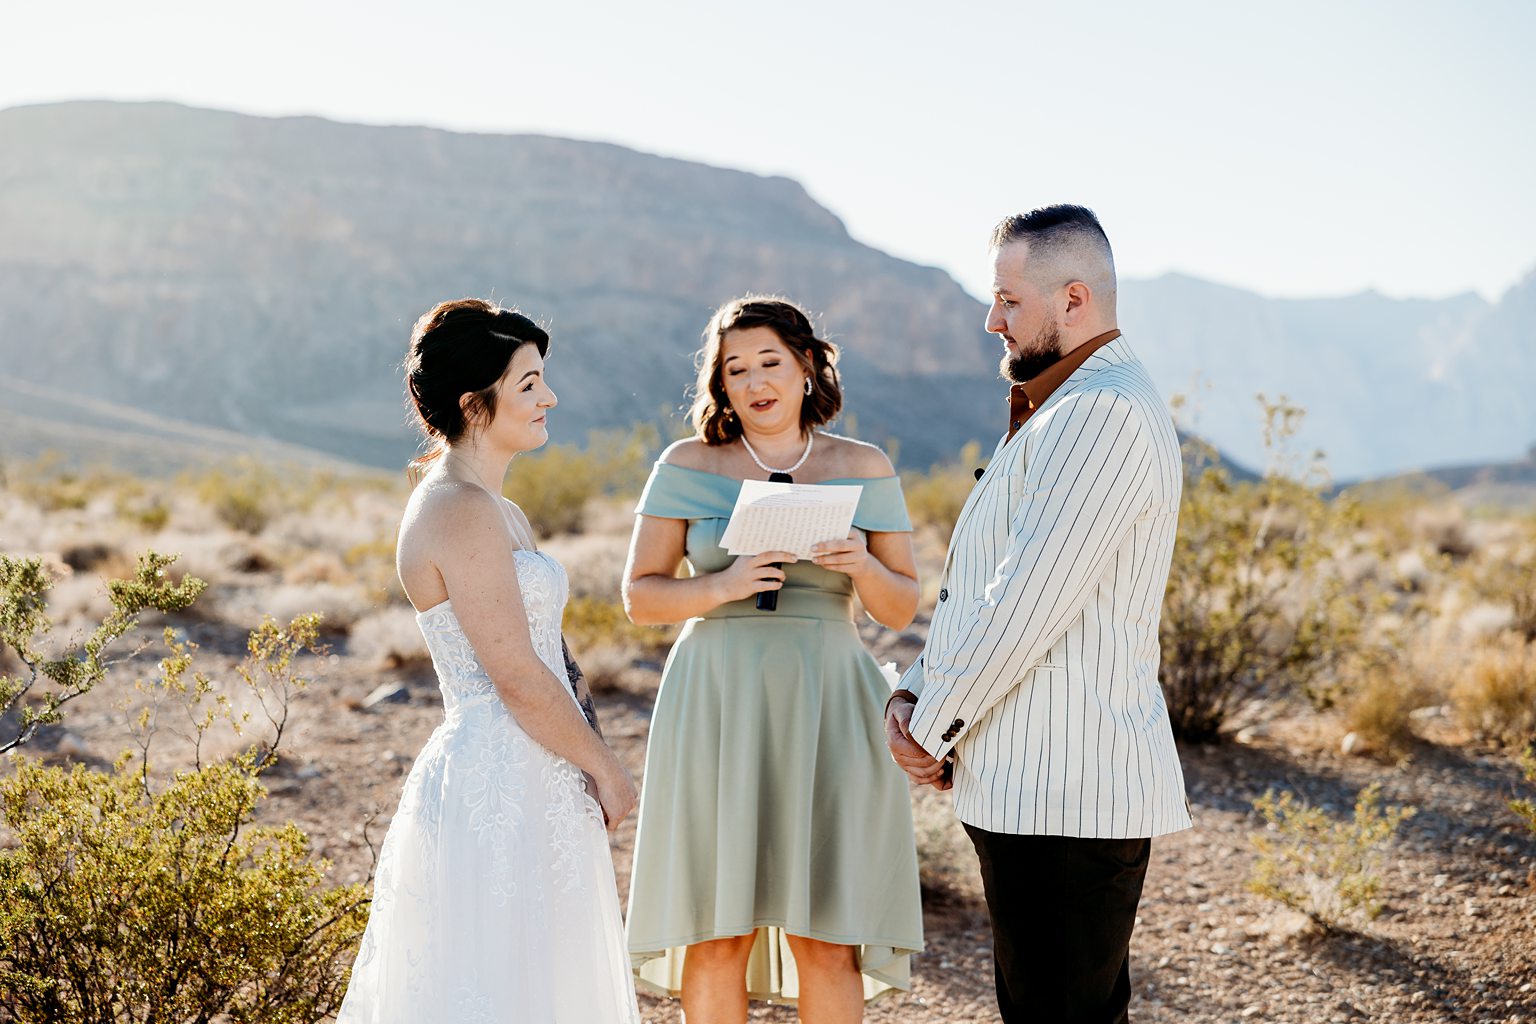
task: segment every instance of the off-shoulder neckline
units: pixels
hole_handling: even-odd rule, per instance
[[[822,485],[845,484],[858,484],[892,480],[899,481],[899,475],[891,475],[872,477],[844,477],[813,481],[795,481],[799,483],[812,483]],[[682,466],[672,463],[661,462],[657,465],[680,471],[713,477],[738,483],[744,482],[745,478]]]

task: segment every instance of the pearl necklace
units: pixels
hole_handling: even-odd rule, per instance
[[[814,431],[810,431],[804,450],[798,461],[786,469],[780,470],[766,465],[759,457],[748,441],[744,433],[741,438],[744,447],[756,465],[765,472],[791,474],[805,463],[812,451],[814,439]]]

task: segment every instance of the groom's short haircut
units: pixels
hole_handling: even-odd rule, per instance
[[[1052,290],[1074,280],[1082,280],[1093,290],[1096,301],[1115,311],[1116,279],[1112,250],[1107,236],[1093,211],[1083,206],[1068,204],[1055,204],[1005,218],[993,230],[990,246],[995,250],[1017,241],[1028,244],[1028,268],[1030,280],[1042,290]]]

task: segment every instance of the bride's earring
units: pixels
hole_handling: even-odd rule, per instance
[[[810,396],[813,392],[813,384],[812,379],[808,376],[805,380],[805,395]]]

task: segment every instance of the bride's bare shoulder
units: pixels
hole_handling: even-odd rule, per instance
[[[402,540],[415,531],[426,530],[436,534],[446,526],[461,531],[465,526],[500,522],[500,513],[492,496],[482,488],[469,483],[448,479],[429,477],[420,483],[410,497],[402,521],[401,534]]]

